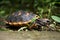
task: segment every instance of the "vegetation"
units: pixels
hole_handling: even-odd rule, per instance
[[[12,12],[14,12],[19,10],[26,10],[26,11],[31,11],[40,16],[40,18],[47,18],[50,19],[51,21],[54,21],[51,24],[54,24],[52,26],[55,25],[54,27],[57,27],[58,26],[60,28],[60,25],[59,25],[60,24],[60,21],[59,20],[60,20],[60,0],[0,0],[0,18],[6,19],[9,14],[12,14]],[[3,22],[0,21],[0,25],[4,24]],[[53,15],[55,15],[53,16]],[[57,17],[58,16],[58,17]],[[55,22],[55,23],[54,23]]]

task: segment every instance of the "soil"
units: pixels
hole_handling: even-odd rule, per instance
[[[52,31],[18,31],[20,32],[13,31],[15,32],[9,31],[0,31],[0,40],[60,40],[60,32]]]

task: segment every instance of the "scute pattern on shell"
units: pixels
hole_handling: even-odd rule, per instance
[[[23,10],[15,12],[8,16],[7,21],[10,22],[26,22],[30,20],[36,16],[37,15],[32,13],[34,12],[22,11]]]

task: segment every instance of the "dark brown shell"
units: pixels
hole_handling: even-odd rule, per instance
[[[39,18],[38,17],[37,15],[32,13],[33,12],[24,11],[20,10],[22,11],[15,12],[8,16],[7,19],[6,23],[12,25],[17,25],[26,24],[30,22],[31,22],[31,20],[35,17]]]

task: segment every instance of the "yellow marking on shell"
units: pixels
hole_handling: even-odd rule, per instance
[[[20,12],[19,10],[18,15],[21,15],[21,11]]]
[[[26,24],[32,21],[30,20],[26,22],[24,22],[22,23]]]
[[[23,24],[27,24],[32,21],[30,20],[26,22],[18,22],[16,23],[20,25]]]
[[[26,22],[8,22],[6,21],[7,24],[12,25],[21,25],[25,24],[25,25],[29,23],[30,22],[32,21],[30,20]]]
[[[11,24],[15,25],[18,23],[14,22]]]
[[[9,22],[10,26],[11,25],[13,24]]]
[[[27,11],[26,16],[29,16],[29,12],[28,13]]]
[[[21,22],[16,22],[20,25],[23,23]]]

